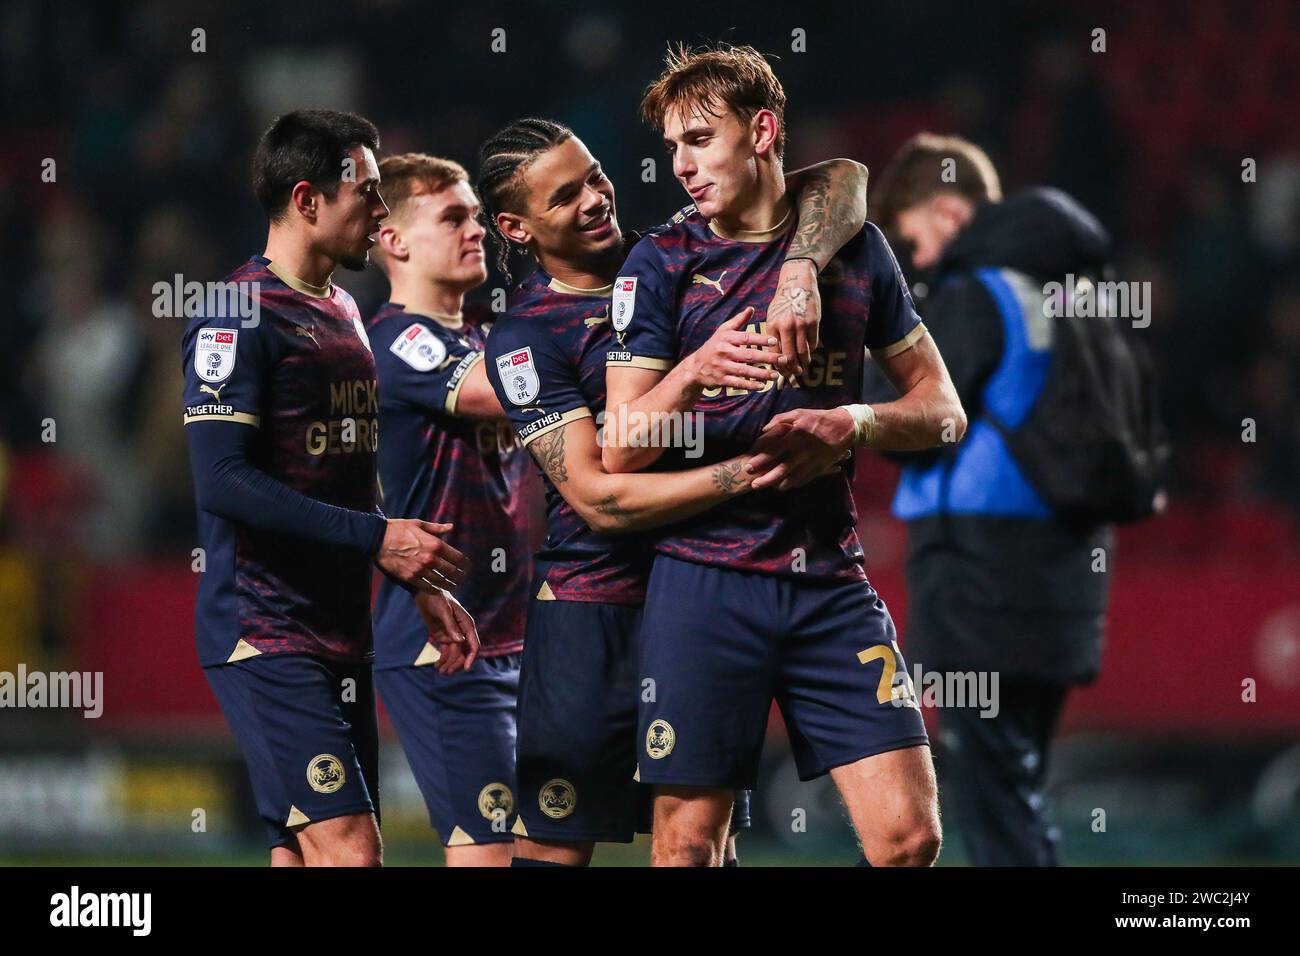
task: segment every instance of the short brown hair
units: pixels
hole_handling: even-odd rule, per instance
[[[468,181],[468,173],[462,166],[454,161],[422,153],[411,152],[386,157],[379,163],[380,181],[380,192],[389,208],[391,217],[396,218],[405,202],[417,196],[436,193],[459,182]]]
[[[376,151],[379,147],[379,133],[372,122],[354,113],[325,110],[297,110],[280,116],[264,133],[259,142],[253,162],[253,189],[271,222],[281,222],[284,218],[296,182],[307,180],[332,199],[337,195],[344,163],[352,146],[364,146]]]
[[[784,110],[787,95],[764,56],[751,46],[732,46],[723,44],[691,50],[684,43],[669,47],[662,75],[646,89],[641,106],[641,115],[646,122],[662,130],[668,112],[677,111],[684,115],[688,106],[697,105],[715,116],[720,116],[723,109],[730,109],[744,122],[748,122],[761,110],[769,110],[776,116],[778,128],[774,154],[779,158],[783,155],[785,144]]]
[[[937,192],[950,192],[963,196],[976,204],[1001,201],[1002,193],[998,174],[987,154],[974,143],[956,136],[945,136],[924,132],[914,136],[905,143],[883,172],[872,196],[876,223],[887,231],[896,227],[897,215],[925,201]]]

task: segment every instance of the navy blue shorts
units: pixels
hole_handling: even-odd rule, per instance
[[[469,671],[443,676],[432,666],[402,666],[375,670],[375,682],[386,710],[396,729],[410,766],[426,802],[431,823],[445,846],[509,842],[515,817],[515,791],[516,703],[519,687],[520,653],[479,658]]]
[[[530,603],[519,689],[517,767],[519,806],[513,833],[535,839],[564,842],[629,842],[648,825],[649,792],[636,782],[637,703],[639,691],[636,650],[642,607],[536,599]]]
[[[654,683],[639,699],[639,776],[644,783],[734,788],[754,787],[771,703],[775,699],[785,719],[800,779],[809,780],[864,757],[929,743],[887,608],[867,582],[814,582],[702,565],[657,555],[650,578],[640,644],[641,675]]]
[[[291,832],[302,825],[351,814],[372,813],[379,817],[377,722],[370,664],[342,664],[303,654],[285,653],[262,655],[203,669],[247,764],[255,802],[271,847],[295,845]]]

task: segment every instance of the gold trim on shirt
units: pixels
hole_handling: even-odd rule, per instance
[[[290,288],[310,297],[321,298],[328,298],[332,296],[332,278],[323,286],[312,285],[280,269],[272,262],[268,262],[267,268]]]
[[[607,358],[607,366],[612,366],[624,368],[637,368],[661,371],[670,371],[673,367],[671,360],[638,356],[630,356],[626,359]]]
[[[445,404],[447,414],[456,415],[456,407],[461,389],[476,365],[484,359],[484,352],[478,351],[470,354],[474,357],[461,373],[453,388],[449,390]]]
[[[769,241],[783,232],[792,222],[793,207],[791,206],[781,220],[773,226],[764,230],[728,230],[718,224],[715,219],[708,220],[708,226],[715,235],[728,240],[742,242],[760,243]]]
[[[409,314],[430,319],[440,325],[450,329],[460,329],[465,325],[463,312],[459,312],[453,315],[444,313],[415,311],[403,306],[403,311]]]
[[[531,433],[525,438],[520,439],[525,448],[538,438],[573,421],[587,417],[593,417],[589,408],[579,407],[560,414],[553,421],[549,421],[546,425]]]
[[[612,297],[613,283],[595,289],[584,289],[570,285],[552,277],[547,285],[550,290],[564,294],[603,297]]]
[[[924,336],[928,333],[923,323],[919,323],[901,339],[887,346],[869,350],[873,357],[880,358],[887,358],[901,353],[909,349]]]
[[[184,415],[183,424],[187,425],[194,422],[207,421],[225,421],[251,425],[256,427],[260,427],[260,417],[248,413],[236,412],[228,415],[214,414]]]

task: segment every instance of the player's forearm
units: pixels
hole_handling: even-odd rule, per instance
[[[885,451],[919,451],[944,443],[956,443],[964,436],[967,425],[966,417],[955,391],[948,381],[936,378],[921,381],[896,401],[870,405],[875,420],[870,427],[869,447]]]
[[[751,476],[744,470],[744,457],[737,457],[717,464],[683,471],[648,474],[595,474],[573,487],[575,511],[595,530],[607,533],[627,533],[659,527],[696,515],[750,489]]]
[[[187,433],[193,470],[196,501],[200,509],[216,516],[250,527],[374,554],[379,551],[388,524],[380,513],[358,511],[326,504],[299,493],[251,464],[241,436],[232,436],[228,429],[248,429],[246,425],[220,422],[187,425]]]
[[[663,448],[653,443],[653,433],[662,431],[663,415],[690,413],[702,392],[702,387],[694,374],[689,357],[669,371],[650,389],[642,395],[606,412],[602,458],[605,470],[611,474],[641,471],[653,464],[662,454]]]
[[[867,215],[867,167],[849,159],[835,159],[787,175],[787,192],[797,196],[798,228],[787,252],[787,259],[807,258],[815,262],[819,270],[823,269],[846,243],[861,230]]]

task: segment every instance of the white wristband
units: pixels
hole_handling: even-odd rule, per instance
[[[876,415],[872,407],[867,404],[852,404],[841,406],[848,411],[854,420],[856,432],[854,441],[855,445],[864,447],[869,445],[874,437],[876,422]]]

